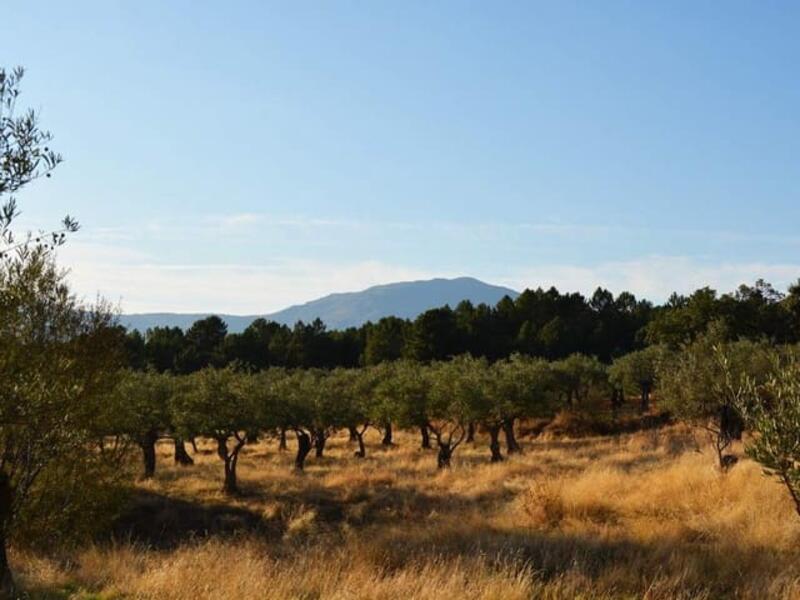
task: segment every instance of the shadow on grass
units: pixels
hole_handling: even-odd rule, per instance
[[[191,502],[147,491],[136,491],[132,497],[126,510],[116,519],[110,532],[97,541],[126,541],[160,549],[171,549],[193,539],[215,536],[225,536],[242,533],[270,534],[274,530],[274,526],[260,515],[247,509],[222,503],[212,504]]]

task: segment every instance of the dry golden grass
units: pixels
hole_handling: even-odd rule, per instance
[[[140,485],[142,511],[133,521],[137,538],[99,544],[61,560],[14,555],[15,568],[26,587],[46,598],[238,599],[287,598],[650,598],[800,598],[800,522],[782,488],[746,459],[725,476],[716,470],[711,452],[699,451],[691,433],[683,427],[620,436],[525,442],[525,454],[495,465],[489,464],[486,440],[458,449],[452,471],[436,472],[434,453],[417,450],[417,436],[399,433],[396,448],[382,449],[374,433],[365,460],[356,459],[345,435],[331,440],[325,459],[309,459],[305,476],[291,474],[292,453],[278,453],[272,440],[249,448],[240,463],[241,498],[228,499],[219,492],[223,467],[209,445],[192,468],[173,467],[167,445],[161,448],[158,478]]]

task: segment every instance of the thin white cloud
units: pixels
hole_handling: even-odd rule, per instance
[[[70,269],[69,280],[78,295],[91,299],[99,294],[119,306],[125,312],[219,312],[235,314],[253,314],[268,313],[333,292],[356,291],[375,285],[403,280],[424,279],[435,276],[432,272],[374,261],[342,263],[289,259],[279,259],[266,265],[218,264],[159,264],[143,253],[124,251],[93,244],[70,244],[61,251],[61,263]]]

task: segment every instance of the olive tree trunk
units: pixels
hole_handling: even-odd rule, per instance
[[[311,440],[308,434],[302,431],[297,431],[296,434],[298,445],[295,461],[295,470],[301,472],[304,470],[305,459],[310,452],[312,447]]]
[[[149,479],[154,476],[156,467],[156,448],[155,448],[158,437],[157,432],[149,431],[137,441],[142,451],[143,457],[143,463],[144,467],[143,474],[143,479]]]
[[[238,494],[239,490],[238,487],[236,470],[239,454],[246,442],[248,436],[241,436],[237,433],[234,437],[236,442],[232,450],[228,451],[227,437],[223,437],[217,438],[218,446],[218,453],[224,462],[224,477],[223,492],[229,495]]]
[[[279,446],[278,451],[287,451],[288,449],[286,432],[286,428],[281,427],[279,435]]]
[[[431,449],[430,437],[429,432],[427,425],[420,425],[421,441],[421,449]]]
[[[354,454],[359,458],[366,458],[366,450],[363,438],[364,432],[360,432],[354,429],[356,436],[356,440],[358,444],[358,451]]]
[[[501,448],[499,439],[500,425],[492,425],[487,428],[490,436],[491,463],[502,462],[504,458],[501,452]]]
[[[450,468],[451,464],[451,460],[453,449],[450,444],[444,443],[439,443],[439,448],[437,458],[437,468],[440,469]]]
[[[324,430],[318,430],[314,435],[314,440],[315,456],[318,458],[322,458],[324,455],[324,451],[327,438],[326,434]]]
[[[645,413],[649,411],[650,405],[650,394],[651,386],[648,382],[641,385],[641,388],[640,412]]]
[[[0,475],[0,598],[5,599],[5,598],[12,599],[17,597],[17,592],[7,556],[6,546],[7,534],[7,529],[11,520],[13,490],[11,484],[10,479],[6,473],[2,472]]]
[[[470,422],[468,425],[466,440],[467,443],[474,443],[474,438],[476,429],[475,424],[476,423]]]
[[[178,437],[174,438],[174,463],[183,466],[189,466],[194,464],[194,461],[187,451],[184,440]]]
[[[390,421],[387,421],[385,425],[384,434],[382,441],[382,445],[389,446],[393,445],[393,436],[392,425]]]
[[[507,450],[507,454],[521,453],[522,449],[516,439],[514,431],[514,418],[509,418],[504,421],[502,427],[505,435]]]

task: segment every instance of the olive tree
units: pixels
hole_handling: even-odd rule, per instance
[[[452,455],[461,443],[465,440],[469,424],[480,418],[481,380],[477,374],[483,361],[467,356],[456,357],[447,362],[433,363],[425,370],[432,381],[427,409],[428,427],[438,445],[437,466],[441,469],[450,467]]]
[[[170,403],[172,390],[170,376],[161,374],[126,370],[121,373],[112,398],[115,405],[115,412],[112,423],[112,430],[114,434],[127,436],[141,449],[143,460],[143,478],[148,479],[154,477],[156,466],[156,444],[159,439],[170,428]]]
[[[429,410],[430,392],[432,379],[429,375],[429,370],[418,362],[407,360],[399,360],[390,364],[388,374],[381,378],[377,386],[376,393],[379,397],[379,409],[381,416],[390,411],[391,416],[400,426],[408,428],[417,428],[421,433],[421,449],[430,449]]]
[[[767,345],[752,341],[720,342],[707,333],[659,363],[657,374],[660,386],[661,404],[678,417],[702,427],[708,434],[716,452],[720,468],[726,471],[735,461],[735,457],[726,453],[734,441],[741,439],[744,425],[736,406],[736,396],[728,383],[729,378],[739,381],[749,377],[759,386],[766,379],[772,368],[770,350]]]
[[[503,461],[499,440],[499,431],[504,430],[509,453],[520,452],[521,448],[514,433],[514,424],[516,420],[525,417],[535,417],[550,416],[554,408],[554,381],[552,369],[546,360],[513,355],[510,359],[496,362],[483,372],[482,382],[483,390],[481,398],[482,409],[481,421],[489,434],[491,457],[492,462]]]
[[[224,465],[224,476],[223,491],[227,494],[238,494],[237,474],[236,470],[241,450],[257,430],[260,415],[257,404],[247,385],[249,376],[235,372],[232,368],[218,369],[209,367],[185,377],[174,398],[174,408],[176,424],[181,435],[185,437],[203,436],[215,440],[218,454]]]
[[[379,380],[373,367],[362,369],[336,369],[330,375],[330,385],[340,405],[341,422],[350,430],[351,440],[357,442],[358,446],[355,456],[359,458],[366,458],[366,446],[364,442],[364,435],[374,421],[376,410],[375,406],[380,399],[376,392],[376,387]]]
[[[112,330],[112,316],[103,306],[84,307],[70,292],[52,258],[45,250],[39,248],[26,251],[0,263],[0,436],[0,594],[12,595],[13,583],[5,555],[5,544],[35,507],[46,507],[45,497],[52,500],[49,509],[51,518],[70,514],[90,498],[93,486],[107,484],[124,472],[119,467],[120,454],[101,457],[98,451],[98,433],[108,418],[107,398],[112,391],[123,353]],[[81,491],[74,489],[77,484],[84,485],[83,474],[92,473],[93,480]],[[79,477],[58,477],[59,473],[77,473]]]
[[[749,441],[746,447],[747,454],[763,466],[765,471],[783,483],[792,499],[796,511],[800,516],[800,362],[796,354],[782,360],[776,357],[773,373],[760,385],[750,376],[738,381],[728,365],[724,365],[726,384],[735,400],[737,409],[741,412],[748,426],[755,434]]]
[[[632,352],[616,359],[609,369],[609,380],[616,389],[621,389],[624,396],[626,391],[634,390],[640,395],[640,412],[645,413],[650,409],[650,397],[657,380],[658,365],[665,352],[660,346],[650,346],[642,350]]]
[[[288,430],[294,431],[297,441],[297,450],[294,467],[297,473],[304,471],[305,461],[312,448],[316,447],[318,455],[322,455],[324,448],[324,441],[338,419],[334,419],[328,409],[332,408],[331,393],[332,386],[325,379],[325,373],[318,369],[305,369],[292,372],[274,382],[276,396],[280,398],[280,402],[276,405],[277,417],[281,422],[285,423]],[[321,442],[319,436],[325,436]]]
[[[606,386],[608,379],[606,368],[596,357],[592,357],[581,354],[573,354],[552,364],[553,376],[559,390],[568,407],[578,407],[589,399],[590,394],[600,386]]]

